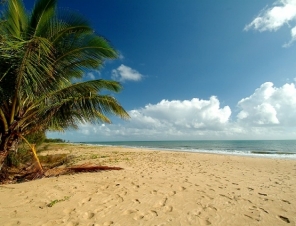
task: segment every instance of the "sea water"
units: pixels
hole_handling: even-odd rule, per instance
[[[84,142],[88,144],[93,144],[102,146],[120,146],[134,148],[141,148],[159,150],[181,151],[222,154],[239,155],[263,157],[282,158],[296,159],[296,140],[209,140],[203,141],[200,140],[196,141],[127,141],[105,142]]]

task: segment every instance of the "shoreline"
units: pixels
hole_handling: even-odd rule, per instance
[[[70,143],[68,144],[77,145],[84,145],[96,147],[108,147],[134,149],[145,149],[149,151],[155,151],[174,152],[178,152],[202,154],[211,154],[236,156],[256,158],[262,158],[279,159],[296,161],[296,154],[288,153],[290,154],[281,154],[265,153],[263,152],[259,154],[259,153],[236,152],[218,151],[212,151],[206,150],[202,151],[197,149],[192,150],[188,149],[189,150],[179,149],[171,149],[167,148],[151,147],[137,146],[117,145],[108,145],[102,144],[82,143]]]
[[[48,178],[17,184],[4,185],[0,186],[0,225],[42,225],[46,226],[57,225],[180,225],[285,225],[294,225],[296,221],[296,161],[283,159],[258,158],[227,155],[164,151],[160,150],[156,151],[118,147],[104,147],[81,145],[62,145],[41,152],[45,154],[67,153],[72,156],[74,164],[89,163],[121,167],[125,169],[117,171],[106,171],[87,173],[81,173]]]

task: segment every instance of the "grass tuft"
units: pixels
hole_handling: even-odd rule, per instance
[[[55,205],[57,203],[64,201],[69,200],[70,196],[66,196],[62,199],[56,199],[52,201],[48,204],[45,206],[50,207],[51,207]]]

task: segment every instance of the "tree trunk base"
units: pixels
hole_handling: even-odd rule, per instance
[[[4,184],[12,182],[9,171],[9,169],[6,165],[5,162],[1,168],[0,175],[0,184]]]

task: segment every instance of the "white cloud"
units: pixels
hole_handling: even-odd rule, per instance
[[[116,69],[112,70],[112,79],[122,81],[122,82],[125,81],[129,80],[132,81],[140,81],[142,79],[143,75],[142,75],[137,71],[129,67],[122,64]]]
[[[259,87],[252,95],[239,101],[238,106],[241,110],[237,116],[238,122],[248,124],[252,126],[296,126],[296,89],[294,83],[286,84],[279,88],[275,87],[272,82],[266,82]]]
[[[94,73],[90,72],[89,71],[86,75],[86,78],[90,80],[95,80],[96,79]]]
[[[275,31],[277,30],[284,25],[286,25],[290,26],[290,23],[295,23],[296,19],[296,0],[279,0],[279,1],[274,2],[273,7],[262,10],[259,14],[251,23],[247,25],[244,29],[247,30],[253,29],[261,31]],[[287,44],[283,45],[285,46],[289,46],[295,39],[296,41],[296,29],[295,27],[291,29],[291,37],[292,35],[291,41]]]
[[[229,107],[220,108],[220,103],[217,97],[213,96],[208,100],[201,100],[197,98],[193,98],[192,100],[183,100],[185,101],[173,100],[174,101],[163,100],[155,105],[149,104],[144,109],[136,110],[137,114],[141,116],[140,121],[146,117],[153,119],[158,119],[155,122],[155,126],[159,124],[164,125],[168,125],[177,128],[198,129],[219,129],[223,124],[227,123],[231,114],[231,111]]]
[[[118,58],[121,60],[125,59],[124,55],[120,52],[119,53]]]
[[[266,82],[256,89],[253,94],[240,100],[237,105],[239,112],[231,119],[232,112],[229,106],[221,107],[220,102],[217,97],[213,96],[206,100],[195,98],[188,100],[163,100],[155,104],[148,104],[142,108],[130,110],[129,112],[131,119],[127,121],[122,121],[111,124],[94,125],[90,124],[82,124],[77,132],[71,132],[69,136],[60,136],[62,139],[80,141],[86,140],[90,141],[107,140],[154,140],[185,139],[294,139],[296,136],[296,88],[294,83],[287,83],[280,87],[276,87],[270,82]]]
[[[208,100],[202,100],[194,97],[192,100],[171,100],[173,101],[163,100],[156,104],[147,104],[144,108],[132,110],[128,112],[131,117],[130,121],[121,122],[121,124],[101,125],[97,125],[85,124],[79,127],[82,129],[78,131],[81,140],[84,135],[88,140],[92,136],[96,139],[95,137],[103,137],[106,139],[136,139],[147,140],[160,139],[197,139],[201,136],[205,136],[209,134],[214,138],[219,134],[222,134],[224,129],[228,125],[231,114],[230,106],[220,107],[220,103],[217,97],[213,96]]]
[[[291,31],[291,37],[292,37],[290,41],[283,46],[285,47],[289,47],[296,39],[296,26],[292,28]]]

